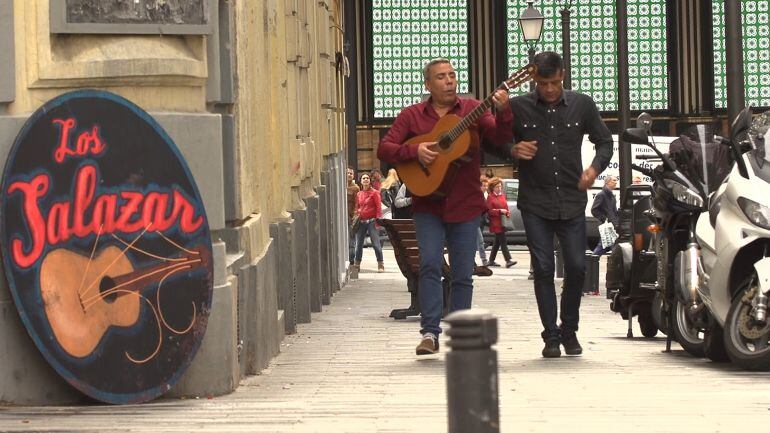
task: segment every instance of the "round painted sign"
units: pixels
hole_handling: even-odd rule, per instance
[[[26,329],[47,361],[71,384],[94,399],[116,404],[145,402],[166,392],[190,364],[204,336],[211,304],[213,275],[210,234],[202,200],[190,172],[173,141],[150,115],[124,98],[107,92],[86,90],[67,93],[48,102],[31,116],[17,137],[7,160],[3,177],[0,220],[0,244],[5,274],[14,300]]]

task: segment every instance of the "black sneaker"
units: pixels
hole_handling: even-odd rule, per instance
[[[487,266],[490,267],[500,267],[500,265],[493,261],[488,261]]]
[[[570,335],[572,336],[562,337],[561,344],[564,346],[566,355],[582,355],[582,348],[575,334]]]
[[[515,265],[516,265],[517,262],[512,260],[508,260],[506,263],[506,268],[509,268]]]
[[[556,358],[561,356],[560,345],[558,340],[548,340],[545,342],[545,346],[542,352],[542,356],[546,358]]]

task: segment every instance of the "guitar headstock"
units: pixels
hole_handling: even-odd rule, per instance
[[[536,68],[534,64],[530,63],[531,64],[526,65],[515,72],[507,79],[502,83],[501,88],[510,89],[515,88],[526,82],[531,80],[534,76],[536,72]]]

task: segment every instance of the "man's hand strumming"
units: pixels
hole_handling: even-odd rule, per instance
[[[431,149],[438,143],[436,142],[423,142],[419,144],[418,151],[418,160],[423,166],[427,166],[433,163],[438,154],[438,152]]]

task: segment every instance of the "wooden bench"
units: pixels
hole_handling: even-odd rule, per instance
[[[407,287],[411,298],[410,307],[392,310],[389,316],[395,319],[405,319],[410,316],[418,316],[421,312],[419,301],[419,273],[420,263],[419,250],[414,223],[412,219],[378,219],[378,223],[385,229],[393,249],[397,264],[402,273],[407,278]],[[442,276],[444,315],[448,312],[451,282],[451,274],[449,265],[444,258],[442,269]],[[493,274],[487,267],[476,267],[473,275],[486,276]]]

